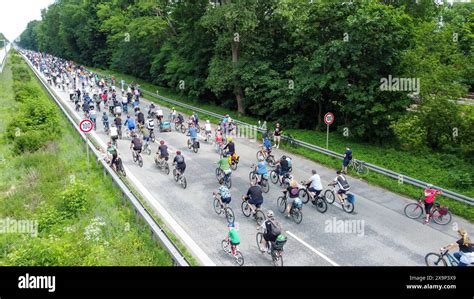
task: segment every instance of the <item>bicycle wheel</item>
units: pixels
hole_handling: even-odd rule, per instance
[[[236,171],[235,170],[237,169],[238,165],[238,163],[234,162],[232,162],[230,166],[232,170]]]
[[[245,217],[249,217],[251,214],[251,210],[247,202],[248,201],[243,201],[241,205],[241,208],[243,213]]]
[[[178,123],[176,121],[175,123],[175,129],[177,132],[180,128]]]
[[[267,159],[267,162],[270,167],[274,167],[275,165],[275,160],[273,155],[269,155]]]
[[[427,266],[447,266],[447,262],[446,261],[441,254],[435,253],[428,253],[425,257],[425,262]]]
[[[294,208],[293,210],[292,208],[292,219],[296,222],[294,223],[300,224],[302,222],[303,216],[302,211],[299,209]]]
[[[307,189],[300,189],[298,195],[300,199],[301,199],[304,204],[308,203],[309,199],[309,195]]]
[[[183,134],[186,132],[186,129],[184,125],[181,125],[180,129]]]
[[[232,186],[232,181],[230,177],[228,177],[226,181],[225,179],[225,184],[228,189],[230,189]]]
[[[255,220],[256,218],[257,225],[261,226],[265,220],[265,216],[263,212],[259,210],[257,210],[255,216]]]
[[[235,263],[236,261],[237,265],[242,266],[244,264],[244,260],[243,256],[241,252],[237,250],[235,253],[234,257],[235,259]]]
[[[260,247],[262,242],[263,237],[263,233],[262,232],[258,232],[256,235],[257,248],[258,248],[261,253],[265,253],[266,251],[267,250],[263,251],[259,248],[262,248]]]
[[[229,223],[234,223],[235,219],[235,216],[233,210],[229,207],[228,207],[223,211],[225,211],[225,215],[228,222]]]
[[[177,182],[179,178],[177,175],[177,170],[175,169],[173,169],[173,176],[175,181]]]
[[[264,179],[262,179],[261,184],[262,192],[267,193],[269,192],[270,186],[268,180]]]
[[[249,173],[249,181],[251,182],[255,182],[255,184],[257,180],[257,176],[255,172],[255,171],[253,171]]]
[[[143,167],[143,160],[140,154],[138,157],[138,163],[140,167]]]
[[[277,202],[278,210],[281,212],[279,213],[284,213],[286,209],[286,198],[284,196],[280,196],[277,200]]]
[[[407,205],[406,205],[404,209],[404,212],[407,217],[413,219],[418,219],[423,214],[423,210],[421,206],[417,203],[412,203]]]
[[[277,184],[278,182],[278,173],[277,175],[276,171],[272,170],[270,173],[270,179],[273,184]]]
[[[181,181],[181,185],[183,189],[186,189],[187,185],[187,182],[185,177],[183,176],[182,175]]]
[[[272,259],[272,263],[273,261],[274,266],[281,267],[283,266],[283,257],[281,253],[281,252],[275,250],[271,252]]]
[[[231,251],[229,241],[228,241],[225,239],[221,241],[221,246],[225,253],[229,254]]]
[[[263,157],[262,151],[258,151],[256,155],[257,161],[261,160],[260,159],[260,157]]]
[[[327,211],[328,207],[328,206],[324,198],[318,196],[313,203],[315,205],[317,210],[321,213],[325,213]]]
[[[219,168],[216,168],[215,174],[216,172],[216,178],[219,183],[220,181],[221,180],[223,175],[223,171]]]
[[[346,198],[342,204],[342,207],[344,211],[348,213],[352,213],[354,210],[354,204],[350,202],[349,202]]]
[[[324,194],[325,200],[326,198],[327,203],[331,204],[334,203],[335,199],[335,195],[333,191],[331,190],[326,190]]]
[[[133,153],[132,155],[133,161],[133,162],[137,162],[137,155]]]
[[[215,198],[213,202],[213,206],[215,211],[218,215],[220,215],[222,211],[222,209],[220,201],[216,198]]]
[[[450,223],[452,218],[450,211],[447,211],[447,213],[443,215],[441,214],[439,209],[435,209],[432,213],[432,217],[435,222],[436,223],[440,225],[446,225]]]
[[[198,153],[198,147],[194,146],[193,147],[193,151],[194,153]]]
[[[361,163],[359,170],[359,172],[358,173],[362,175],[364,175],[368,174],[369,170],[370,169],[366,166],[362,164]]]
[[[146,149],[146,153],[149,155],[151,155],[151,151],[152,152],[150,147],[147,147]]]
[[[164,172],[167,174],[165,175],[169,175],[170,171],[169,165],[166,163],[164,167]]]

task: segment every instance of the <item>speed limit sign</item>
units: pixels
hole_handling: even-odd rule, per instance
[[[85,133],[87,133],[93,130],[94,125],[92,121],[88,119],[85,119],[80,122],[80,130]]]
[[[324,117],[324,121],[327,125],[331,125],[334,121],[334,115],[330,112],[328,112]]]

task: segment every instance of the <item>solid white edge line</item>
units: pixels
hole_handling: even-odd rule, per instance
[[[145,187],[130,171],[131,170],[126,170],[127,174],[127,178],[129,178],[138,190],[156,210],[160,215],[171,230],[180,237],[180,238],[193,253],[197,258],[203,266],[217,266],[202,249],[197,244],[156,199]],[[99,142],[102,148],[106,148],[106,144],[94,131],[90,133],[98,143]],[[67,105],[68,103],[64,100],[62,96],[58,94],[56,90],[52,88],[53,91],[63,103],[63,104]],[[78,112],[72,111],[76,114],[82,119],[82,116],[77,113]],[[127,168],[124,164],[124,168],[127,169]]]
[[[298,237],[289,231],[286,231],[286,233],[295,239],[309,249],[318,255],[329,263],[333,266],[340,266],[325,255],[314,248]]]

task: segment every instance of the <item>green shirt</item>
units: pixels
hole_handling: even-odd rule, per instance
[[[229,238],[231,242],[231,243],[236,244],[240,244],[240,238],[236,230],[235,229],[231,229],[229,232]]]
[[[218,163],[220,169],[222,169],[224,171],[228,170],[230,167],[228,162],[228,158],[221,158]]]

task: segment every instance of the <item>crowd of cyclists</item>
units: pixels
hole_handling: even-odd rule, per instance
[[[69,98],[78,112],[82,111],[84,117],[94,122],[94,130],[97,130],[97,120],[100,114],[104,132],[110,136],[107,146],[106,154],[110,166],[116,170],[124,170],[117,145],[118,140],[123,138],[123,132],[131,140],[130,145],[134,161],[139,158],[143,150],[150,150],[156,136],[155,122],[160,128],[166,120],[162,108],[152,103],[147,107],[146,116],[140,108],[141,93],[140,86],[133,83],[125,87],[124,81],[116,82],[115,76],[107,80],[75,63],[44,54],[27,51],[22,51],[34,66],[43,73],[49,84],[60,90],[69,93]],[[247,202],[253,216],[262,207],[264,200],[264,190],[272,171],[276,176],[277,182],[281,187],[281,191],[287,198],[284,214],[288,218],[293,208],[302,209],[302,203],[300,192],[301,187],[306,186],[313,205],[324,189],[320,177],[316,170],[312,170],[307,179],[299,184],[292,174],[293,167],[291,158],[284,155],[276,161],[269,161],[273,148],[279,148],[282,131],[280,124],[276,124],[273,134],[273,147],[268,132],[263,134],[260,154],[255,164],[255,179],[250,179],[250,186],[242,199]],[[229,115],[225,115],[219,125],[213,130],[210,120],[206,120],[203,129],[205,141],[214,143],[219,150],[220,155],[217,161],[217,167],[222,174],[216,194],[222,205],[227,207],[232,199],[229,183],[232,173],[232,169],[236,169],[239,158],[233,136],[238,129],[234,121]],[[258,229],[264,229],[263,237],[259,248],[263,253],[273,246],[282,250],[286,240],[283,231],[272,210],[268,210],[263,221],[258,222]],[[200,128],[198,115],[194,111],[187,119],[173,107],[168,118],[176,127],[187,124],[188,145],[199,147],[199,137]],[[343,205],[351,188],[346,177],[348,164],[352,158],[352,150],[347,146],[342,168],[329,185],[337,187],[336,196]],[[461,250],[456,257],[461,261],[460,265],[470,264],[465,253],[474,251],[466,232],[462,231],[462,242],[457,242]],[[164,140],[159,140],[154,161],[158,163],[166,163],[170,158],[169,148]],[[228,224],[229,231],[227,237],[234,254],[240,242],[237,223],[233,221]],[[177,149],[172,161],[178,176],[183,176],[186,169],[185,157],[181,151]],[[425,204],[428,212],[438,191],[426,189],[425,194]],[[117,83],[120,85],[120,96],[117,96]]]

